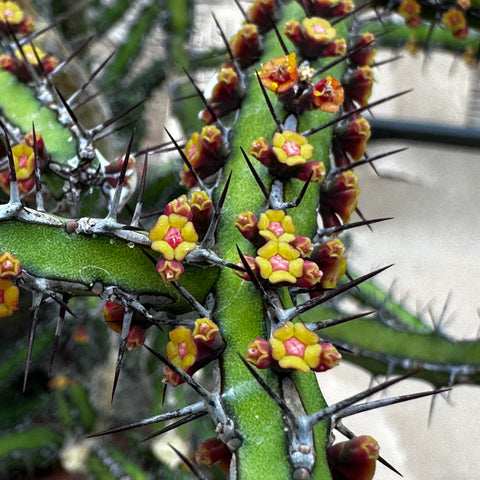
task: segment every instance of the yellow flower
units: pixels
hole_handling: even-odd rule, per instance
[[[291,216],[287,215],[281,210],[267,210],[265,213],[261,213],[257,225],[259,230],[259,234],[266,240],[292,242],[295,238],[295,227]]]
[[[196,243],[198,238],[195,228],[192,222],[188,221],[187,217],[173,213],[169,215],[161,215],[156,224],[149,233],[149,237],[152,242],[151,248],[156,251],[160,252],[166,260],[176,260],[180,261],[184,259],[186,255],[197,247]]]
[[[0,257],[0,278],[8,279],[12,277],[18,276],[22,271],[21,264],[20,266],[20,261],[8,252],[4,252]]]
[[[269,341],[272,348],[272,355],[274,359],[278,361],[280,367],[285,369],[292,368],[307,373],[319,364],[322,348],[319,342],[319,337],[302,323],[297,323],[287,322],[273,332],[273,336]]]
[[[285,131],[282,133],[275,133],[273,140],[273,151],[279,162],[291,166],[303,164],[311,158],[313,154],[313,146],[308,143],[307,138],[293,131]]]
[[[14,311],[18,309],[18,305],[19,293],[18,287],[14,286],[10,280],[0,280],[0,318],[8,317],[8,316],[12,315]]]
[[[197,348],[194,342],[192,331],[184,326],[180,326],[169,332],[169,336],[170,340],[167,344],[167,357],[173,364],[184,370],[186,370],[193,365],[196,359],[197,352]]]
[[[317,43],[328,43],[332,41],[336,38],[336,30],[330,24],[327,20],[321,18],[315,17],[307,17],[302,21],[302,25],[306,36]]]
[[[261,277],[274,284],[282,282],[296,283],[297,279],[301,277],[303,273],[303,259],[299,258],[300,254],[293,246],[283,241],[269,241],[257,251],[258,255],[255,260],[259,268]]]
[[[19,180],[23,180],[29,178],[34,172],[35,165],[34,154],[34,150],[28,146],[24,142],[13,147],[12,150],[17,178]]]
[[[23,12],[19,6],[13,2],[7,2],[2,2],[0,9],[0,22],[10,24],[11,26],[19,24],[22,20],[24,16]]]

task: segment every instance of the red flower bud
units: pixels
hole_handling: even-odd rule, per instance
[[[258,337],[247,346],[247,350],[244,356],[246,360],[260,369],[264,369],[270,367],[272,360],[272,349],[268,341],[260,337]]]
[[[379,457],[379,448],[378,444],[371,436],[360,436],[348,441],[335,444],[327,449],[327,456],[332,475],[333,480],[371,480],[375,474],[376,461]]]

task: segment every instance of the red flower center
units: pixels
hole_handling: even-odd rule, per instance
[[[295,337],[292,337],[283,342],[286,350],[287,355],[296,356],[302,358],[303,358],[306,349],[306,345],[301,342],[300,340]]]
[[[185,342],[182,342],[178,344],[178,351],[180,359],[183,360],[185,357],[189,352]]]
[[[172,248],[176,248],[179,244],[183,242],[183,239],[181,233],[179,229],[174,227],[171,227],[166,234],[164,238],[164,239]]]
[[[274,271],[288,271],[289,267],[289,261],[278,254],[274,255],[271,259],[270,257],[270,262]]]
[[[21,168],[25,168],[27,165],[28,161],[28,157],[26,154],[22,154],[19,159],[18,161],[20,169]]]
[[[288,157],[292,156],[299,155],[301,151],[300,146],[296,143],[293,141],[285,141],[285,142],[282,147],[282,148],[287,155]]]
[[[314,24],[312,27],[314,33],[318,34],[322,34],[326,32],[326,29],[319,24]]]
[[[279,222],[270,222],[268,229],[269,230],[277,237],[278,237],[284,233],[284,229],[281,223]]]

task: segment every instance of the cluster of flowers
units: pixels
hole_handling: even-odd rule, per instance
[[[34,28],[34,19],[30,16],[26,15],[20,6],[16,2],[6,1],[0,2],[0,31],[7,34],[13,33],[26,34],[32,32]]]
[[[19,293],[19,288],[11,281],[22,273],[22,269],[18,259],[8,252],[4,252],[0,257],[0,318],[8,317],[13,314],[14,311],[18,309]]]
[[[208,318],[200,318],[195,321],[193,331],[184,326],[179,326],[169,332],[169,341],[166,348],[167,352],[167,357],[173,364],[191,375],[221,354],[224,348],[224,343],[219,332],[218,326]],[[185,381],[167,365],[163,371],[165,375],[163,382],[176,387]]]
[[[186,194],[181,196],[168,203],[163,212],[149,233],[149,237],[152,242],[151,248],[162,255],[155,267],[165,283],[178,279],[184,270],[182,262],[189,252],[197,248],[197,241],[207,230],[210,215],[212,211],[212,201],[204,191],[193,191],[188,201]]]
[[[247,347],[245,359],[260,369],[270,368],[283,369],[293,369],[306,373],[311,371],[322,372],[329,370],[339,364],[342,356],[331,343],[321,341],[317,334],[309,329],[302,323],[293,323],[288,321],[274,331],[268,341],[260,337],[253,340]]]
[[[253,212],[249,211],[239,214],[233,223],[241,234],[257,248],[257,254],[255,258],[246,254],[245,258],[255,276],[264,280],[269,286],[278,285],[293,284],[300,288],[320,287],[321,289],[334,287],[338,279],[346,272],[346,259],[344,255],[344,246],[338,239],[332,240],[314,248],[310,239],[302,235],[295,235],[295,227],[291,216],[280,210],[269,210],[260,214],[258,221]],[[248,273],[243,273],[242,278],[250,280]]]
[[[456,2],[456,6],[450,8],[442,14],[441,22],[446,29],[450,31],[455,38],[459,40],[465,40],[468,34],[468,28],[465,16],[465,11],[469,9],[471,5],[470,0],[460,0]],[[403,0],[400,4],[397,11],[405,20],[406,25],[413,29],[419,26],[423,22],[420,16],[421,10],[421,5],[415,0]]]
[[[117,302],[107,301],[104,306],[103,310],[101,312],[107,326],[117,333],[121,334],[125,313],[125,307]],[[129,350],[133,350],[143,346],[145,339],[145,328],[139,324],[132,324],[126,339],[126,348]]]
[[[17,181],[20,194],[24,195],[30,193],[35,188],[35,166],[34,143],[33,133],[31,132],[25,135],[23,142],[12,147],[12,151],[14,162]],[[36,139],[39,167],[42,168],[46,163],[48,156],[42,136],[40,132],[36,132]],[[0,186],[8,195],[10,183],[10,174],[7,168],[0,172]],[[7,153],[5,149],[0,148],[0,154],[4,157]]]
[[[38,75],[51,73],[59,64],[58,60],[53,56],[49,55],[38,47],[31,45],[26,45],[22,47],[21,51],[17,49],[13,56],[6,54],[2,54],[0,57],[0,68],[4,70],[12,72],[20,81],[25,82],[32,80],[30,69],[31,67]]]

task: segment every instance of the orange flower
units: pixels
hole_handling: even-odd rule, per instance
[[[334,113],[338,112],[339,108],[344,102],[344,91],[342,85],[335,78],[328,76],[315,85],[312,92],[314,105],[324,111],[330,113]]]
[[[292,88],[296,84],[298,76],[295,53],[288,54],[290,55],[278,57],[264,64],[259,74],[259,77],[264,87],[276,93],[282,93]]]

